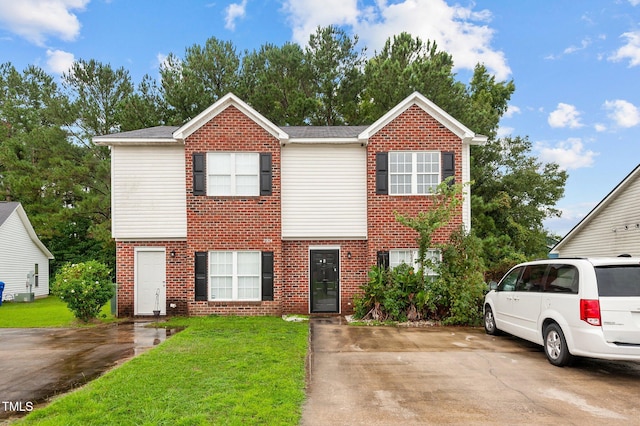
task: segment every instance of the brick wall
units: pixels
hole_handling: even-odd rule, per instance
[[[279,315],[281,311],[280,302],[282,295],[282,258],[280,214],[280,141],[269,133],[232,105],[219,114],[188,137],[185,142],[187,205],[187,252],[186,257],[189,273],[193,275],[194,253],[215,250],[257,250],[274,252],[274,301],[262,302],[196,302],[194,285],[189,285],[185,291],[189,315],[228,314],[255,315]],[[272,153],[272,196],[241,197],[225,197],[193,196],[193,173],[192,154],[212,151]]]
[[[414,105],[401,114],[394,120],[376,133],[369,141],[367,151],[367,168],[369,265],[376,264],[376,251],[400,248],[417,248],[416,232],[397,222],[394,217],[394,212],[413,217],[419,212],[428,210],[432,205],[432,199],[428,196],[396,196],[376,194],[376,153],[392,151],[447,151],[455,153],[455,181],[460,184],[462,177],[462,144],[459,138],[418,106]],[[450,232],[462,223],[462,206],[459,213],[447,227],[435,232],[434,243],[447,242]]]
[[[135,274],[135,247],[160,247],[165,248],[167,257],[166,268],[166,315],[187,315],[186,290],[194,279],[188,274],[189,268],[186,259],[186,242],[182,241],[127,242],[118,241],[116,245],[116,272],[118,317],[133,317],[135,303],[134,296]],[[175,257],[171,257],[171,252],[175,252]],[[176,308],[171,308],[170,304],[175,304]]]

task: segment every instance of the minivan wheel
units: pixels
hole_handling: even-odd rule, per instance
[[[565,366],[570,365],[573,360],[573,357],[568,350],[565,337],[560,327],[556,323],[552,323],[544,329],[544,348],[548,361],[555,366]]]
[[[484,326],[486,333],[490,335],[494,335],[498,334],[498,330],[496,326],[495,319],[491,308],[487,305],[485,308],[484,317]]]

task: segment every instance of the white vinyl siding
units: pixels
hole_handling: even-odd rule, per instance
[[[186,189],[184,147],[180,146],[112,146],[112,230],[114,238],[121,240],[135,240],[186,239]]]
[[[585,225],[572,235],[571,239],[564,242],[559,252],[561,257],[582,256],[617,256],[621,254],[630,254],[636,256],[640,255],[640,214],[637,201],[640,197],[640,173],[628,184],[595,213]]]
[[[233,300],[260,301],[261,297],[261,252],[253,251],[211,251],[209,257],[210,283],[210,300],[220,301]]]
[[[318,144],[292,144],[282,148],[282,235],[284,239],[365,239],[367,235],[366,149],[360,145]]]
[[[15,210],[0,227],[0,281],[5,282],[4,297],[11,295],[28,292],[26,284],[28,273],[35,272],[35,265],[38,264],[38,287],[32,287],[31,291],[37,296],[44,296],[49,294],[49,261],[47,257],[31,238],[17,210]]]
[[[471,180],[470,171],[470,144],[462,144],[462,151],[462,183],[464,186],[463,193],[462,216],[463,224],[467,233],[471,228],[471,185],[468,184]]]
[[[229,153],[231,152],[219,153],[207,153],[207,168],[208,174],[207,195],[214,196],[259,196],[259,153]]]

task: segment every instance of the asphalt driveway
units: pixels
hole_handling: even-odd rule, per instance
[[[311,347],[308,397],[303,414],[303,425],[348,425],[457,424],[567,425],[640,424],[640,363],[579,360],[575,366],[568,368],[557,368],[548,363],[540,347],[509,336],[488,336],[479,328],[433,327],[427,328],[357,327],[344,324],[338,319],[319,319],[311,320]]]

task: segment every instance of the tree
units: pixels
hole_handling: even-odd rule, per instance
[[[134,130],[162,125],[166,124],[169,118],[167,105],[163,96],[160,88],[154,79],[147,74],[143,78],[136,91],[132,93],[121,102],[120,109],[118,114],[120,127],[121,131],[125,131]]]
[[[203,111],[221,97],[237,88],[240,63],[235,47],[231,42],[224,42],[214,37],[210,37],[203,46],[195,44],[186,50],[184,60],[180,60],[176,55],[170,53],[160,70],[164,99],[168,106],[169,118],[169,123],[179,125],[193,118]]]
[[[531,143],[527,138],[516,137],[489,141],[481,150],[475,150],[472,163],[472,174],[474,181],[472,188],[472,226],[478,236],[484,240],[485,256],[488,268],[499,275],[507,265],[525,258],[540,257],[545,256],[548,249],[546,245],[547,233],[544,229],[543,221],[549,217],[560,217],[560,211],[554,207],[558,200],[563,196],[567,173],[554,163],[543,164],[531,155]]]
[[[306,59],[311,71],[310,77],[314,87],[316,106],[310,117],[310,124],[315,125],[324,125],[359,124],[363,123],[363,117],[359,114],[360,102],[360,97],[364,84],[363,76],[360,70],[364,63],[364,51],[356,51],[358,36],[349,37],[345,31],[335,26],[318,27],[316,33],[311,35],[308,46],[305,51]]]
[[[431,41],[424,42],[418,37],[414,38],[408,33],[404,32],[386,41],[383,49],[366,63],[365,70],[366,87],[363,99],[368,120],[374,121],[388,111],[413,92],[418,91],[456,118],[461,119],[467,100],[465,85],[455,80],[453,69],[454,62],[451,55],[443,51],[439,51],[436,43]]]
[[[242,61],[242,68],[240,74],[239,95],[257,110],[262,112],[268,119],[279,125],[304,125],[308,119],[316,104],[314,91],[311,83],[309,66],[306,62],[303,50],[297,44],[287,43],[280,48],[271,44],[263,45],[258,51],[254,51],[245,55]]]

